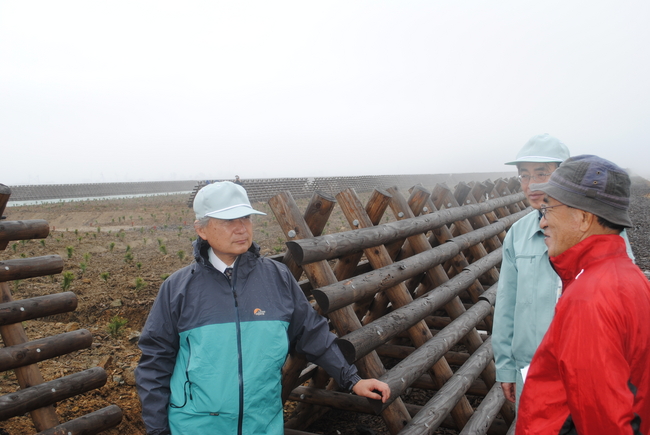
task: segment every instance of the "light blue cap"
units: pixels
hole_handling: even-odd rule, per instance
[[[570,153],[566,145],[554,137],[544,133],[532,137],[523,147],[516,156],[516,160],[504,163],[507,165],[515,165],[519,163],[529,162],[560,163],[569,158]]]
[[[256,210],[252,208],[245,189],[241,186],[228,181],[210,184],[199,190],[194,199],[193,206],[197,219],[208,217],[227,220],[239,218],[253,214],[264,215],[267,214]]]

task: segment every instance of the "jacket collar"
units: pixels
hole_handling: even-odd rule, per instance
[[[555,270],[562,280],[564,290],[571,283],[578,278],[581,273],[587,269],[594,263],[614,257],[621,256],[627,256],[626,251],[626,247],[624,239],[618,235],[593,235],[575,245],[556,257],[551,257],[550,260]]]
[[[213,267],[209,260],[208,251],[210,247],[207,241],[199,237],[193,242],[193,254],[196,262],[206,267]],[[259,257],[260,248],[259,245],[253,242],[246,253],[240,255],[236,264],[239,266],[251,260]]]

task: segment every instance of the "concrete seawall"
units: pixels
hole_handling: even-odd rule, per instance
[[[257,179],[243,179],[244,186],[247,190],[251,201],[266,201],[279,192],[290,191],[295,198],[310,197],[316,190],[333,196],[345,188],[353,188],[360,192],[369,191],[377,187],[397,186],[401,188],[408,188],[419,183],[428,188],[443,182],[453,186],[460,182],[482,181],[514,176],[515,172],[491,172],[485,173],[437,174],[338,177],[316,177]],[[70,184],[46,185],[30,185],[8,186],[12,190],[10,201],[30,201],[121,196],[191,192],[190,201],[199,188],[214,180],[183,180],[176,181]]]

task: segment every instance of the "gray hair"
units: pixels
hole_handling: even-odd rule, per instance
[[[203,216],[205,217],[195,220],[194,224],[194,228],[197,229],[202,229],[206,228],[211,218],[208,216]]]

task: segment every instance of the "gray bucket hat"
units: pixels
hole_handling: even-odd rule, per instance
[[[631,181],[627,172],[612,162],[594,155],[579,155],[568,159],[552,174],[548,182],[530,185],[531,191],[541,191],[560,202],[569,206],[589,212],[610,222],[630,228],[632,224],[628,213]]]
[[[557,163],[561,163],[571,156],[566,145],[556,138],[546,133],[532,136],[519,152],[516,157],[516,160],[504,163],[507,165],[515,165],[519,163],[530,162]]]
[[[226,220],[235,219],[253,214],[264,215],[267,214],[253,209],[248,198],[246,191],[243,187],[234,183],[227,181],[210,184],[199,190],[195,197],[193,204],[193,208],[197,219],[205,217],[209,217]]]

